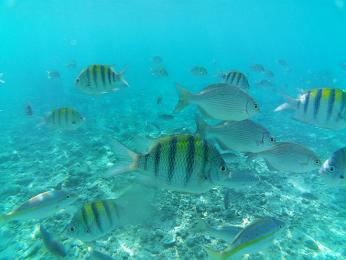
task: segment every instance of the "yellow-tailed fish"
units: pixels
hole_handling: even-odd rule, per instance
[[[220,185],[228,178],[229,170],[225,162],[218,151],[212,144],[197,136],[180,134],[159,138],[146,154],[137,154],[118,142],[114,143],[114,150],[116,157],[120,161],[117,166],[110,172],[115,174],[140,170],[138,177],[156,186],[182,192],[201,193],[207,191],[215,186]]]
[[[11,221],[18,221],[44,218],[55,214],[60,210],[65,208],[75,201],[77,198],[73,193],[60,190],[54,191],[49,191],[39,194],[34,197],[30,199],[20,206],[9,213],[4,215],[0,216],[0,223]]]
[[[320,88],[318,89],[312,89],[302,94],[296,99],[288,97],[287,96],[288,102],[281,105],[275,109],[275,112],[286,110],[293,110],[294,112],[293,118],[299,121],[317,126],[323,128],[327,128],[336,130],[346,128],[346,92],[340,89],[330,88]]]
[[[267,217],[268,218],[259,219],[255,221],[247,226],[237,234],[232,243],[224,251],[218,252],[210,249],[206,249],[209,259],[216,260],[237,259],[241,258],[245,254],[252,254],[257,252],[262,251],[271,246],[274,240],[279,237],[282,232],[286,226],[284,222],[275,218]]]
[[[252,97],[238,87],[223,83],[210,85],[200,92],[196,94],[192,94],[187,90],[178,85],[177,84],[177,89],[179,96],[179,100],[174,112],[179,112],[190,104],[195,104],[208,116],[216,119],[225,120],[239,121],[247,119],[259,112],[259,107]]]
[[[89,65],[87,68],[83,69],[76,79],[76,85],[79,89],[88,94],[97,95],[106,93],[113,92],[121,88],[128,87],[128,82],[124,79],[124,75],[127,67],[124,68],[121,72],[117,73],[111,66],[107,65]]]
[[[285,142],[277,142],[273,147],[265,151],[257,153],[247,153],[250,160],[259,157],[264,159],[270,169],[281,171],[297,173],[303,173],[308,172],[319,169],[321,166],[321,162],[317,155],[313,151],[302,145],[293,143]]]
[[[232,150],[240,152],[260,152],[268,149],[272,147],[276,143],[275,138],[271,135],[269,131],[259,124],[251,120],[235,121],[227,121],[220,124],[214,126],[210,126],[199,117],[196,117],[197,133],[208,138],[215,138],[224,149],[228,150]]]
[[[67,255],[67,253],[62,243],[57,240],[56,240],[41,224],[39,228],[40,232],[41,238],[47,250],[53,254],[58,257],[66,257]]]
[[[53,110],[46,116],[45,121],[46,124],[58,129],[65,130],[74,130],[80,127],[85,121],[85,119],[79,112],[72,108],[59,108],[54,110]]]
[[[339,186],[346,186],[346,147],[344,147],[334,152],[324,163],[320,170],[320,172],[325,179],[327,183],[332,185]]]
[[[223,74],[222,77],[224,79],[225,83],[238,87],[243,90],[246,91],[250,90],[249,89],[249,83],[247,78],[246,75],[238,71],[230,71],[228,72]]]

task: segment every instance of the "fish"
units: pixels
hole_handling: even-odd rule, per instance
[[[269,70],[266,70],[264,73],[265,76],[271,78],[273,78],[275,76],[273,72]]]
[[[60,73],[58,71],[54,70],[49,70],[48,69],[47,74],[48,79],[59,79],[60,77]]]
[[[58,191],[48,191],[37,195],[27,201],[9,213],[4,215],[0,216],[0,224],[6,223],[10,221],[22,221],[34,219],[40,219],[48,217],[56,214],[59,210],[64,209],[74,202],[78,197],[73,193],[60,190]]]
[[[255,159],[257,157],[263,158],[266,162],[269,168],[275,170],[287,172],[299,173],[303,173],[308,172],[319,169],[321,166],[321,161],[315,153],[311,150],[302,145],[294,143],[286,142],[277,142],[273,147],[265,151],[257,153],[247,153],[248,159],[251,160]]]
[[[0,73],[0,85],[2,85],[6,83],[6,82],[2,79],[4,74],[2,73]]]
[[[268,80],[264,79],[263,80],[257,81],[256,84],[258,87],[271,88],[274,86],[272,82]]]
[[[186,134],[164,136],[156,140],[155,143],[146,154],[141,154],[133,152],[118,141],[112,146],[115,154],[115,158],[118,158],[119,162],[114,168],[110,170],[110,174],[115,175],[126,172],[141,171],[136,175],[148,183],[161,188],[175,191],[191,193],[203,193],[218,185],[221,185],[228,177],[230,171],[217,149],[209,142],[197,136]]]
[[[346,184],[346,147],[344,147],[339,149],[332,153],[332,154],[323,164],[323,165],[320,170],[320,173],[326,182],[331,185],[336,186],[345,186]]]
[[[208,74],[208,72],[206,68],[202,66],[196,66],[192,68],[190,72],[194,75],[199,76],[207,76]]]
[[[265,70],[264,66],[260,64],[255,64],[251,65],[251,68],[253,71],[263,73]]]
[[[107,93],[114,92],[120,89],[125,88],[129,86],[128,82],[123,78],[127,69],[127,66],[124,67],[123,70],[118,73],[111,66],[107,65],[94,64],[87,67],[87,68],[83,69],[77,77],[75,81],[77,88],[86,93],[92,95],[99,95]]]
[[[45,246],[47,250],[56,256],[61,257],[66,257],[67,255],[67,253],[65,249],[63,244],[55,239],[43,226],[44,225],[40,225],[39,228],[41,237]]]
[[[158,105],[162,103],[162,99],[164,99],[160,96],[158,96],[156,100],[156,104]]]
[[[195,233],[202,233],[206,235],[212,236],[225,241],[228,243],[231,243],[236,235],[243,229],[239,226],[231,225],[218,226],[214,227],[210,225],[201,219],[193,226],[191,231]]]
[[[337,130],[344,129],[346,126],[346,92],[340,89],[332,88],[319,88],[315,89],[312,89],[302,93],[297,99],[286,96],[287,102],[277,107],[274,111],[277,112],[288,110],[293,111],[293,119],[304,123],[313,125],[322,128]]]
[[[88,246],[88,251],[90,255],[91,259],[96,260],[115,260],[114,258],[100,251],[93,249],[95,248],[89,247]]]
[[[116,198],[108,199],[101,199],[84,202],[81,206],[73,215],[71,220],[64,229],[64,233],[69,237],[77,239],[87,243],[98,239],[112,232],[116,228],[122,228],[131,225],[138,225],[145,224],[151,220],[155,221],[154,214],[158,214],[158,209],[154,210],[152,206],[153,194],[152,190],[142,186],[138,185],[130,187],[122,194]]]
[[[71,60],[67,65],[66,63],[66,67],[69,69],[73,69],[77,67],[77,62],[75,60]]]
[[[53,110],[48,114],[44,120],[47,125],[52,126],[58,129],[67,130],[75,130],[79,128],[85,121],[85,119],[79,112],[72,108],[59,108]]]
[[[214,126],[208,125],[200,116],[196,116],[197,133],[203,137],[216,139],[223,149],[228,150],[232,150],[240,152],[260,152],[272,148],[276,142],[276,138],[265,128],[261,125],[249,119],[241,121],[229,121],[223,122]]]
[[[28,103],[25,108],[25,114],[28,116],[32,116],[33,114],[33,112],[31,104]]]
[[[252,254],[257,252],[262,251],[271,246],[274,239],[278,238],[285,228],[286,226],[285,222],[275,218],[271,217],[264,217],[266,218],[258,219],[247,226],[237,234],[235,238],[225,250],[220,252],[207,248],[205,248],[208,254],[209,258],[214,260],[219,259],[236,259],[240,258],[245,254]]]
[[[161,77],[168,77],[168,71],[163,67],[156,67],[151,69],[151,74],[154,76],[163,78]]]
[[[162,63],[163,61],[162,57],[158,56],[154,56],[152,59],[153,62],[156,63]]]
[[[259,112],[259,106],[251,96],[237,87],[222,83],[210,85],[197,94],[193,94],[181,86],[177,84],[177,91],[179,96],[179,100],[174,110],[174,113],[180,112],[187,106],[190,104],[194,104],[198,106],[201,111],[206,115],[215,119],[224,120],[241,121],[250,118]]]
[[[166,120],[170,120],[174,119],[174,116],[169,114],[160,114],[157,116],[161,119]]]
[[[247,78],[246,75],[240,72],[236,71],[230,71],[222,74],[222,77],[225,83],[238,87],[243,90],[246,91],[250,90],[249,89],[249,83]]]

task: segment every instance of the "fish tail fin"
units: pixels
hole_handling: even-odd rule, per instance
[[[297,102],[297,100],[287,95],[283,94],[280,95],[282,96],[288,101],[280,105],[276,108],[275,108],[274,112],[278,112],[286,110],[294,109],[295,106]]]
[[[223,254],[217,251],[210,248],[204,247],[204,249],[207,253],[208,255],[208,259],[213,260],[222,260],[226,259],[223,255]]]
[[[129,87],[129,85],[127,81],[125,80],[124,76],[127,70],[128,66],[126,64],[124,67],[118,74],[120,78],[120,80],[123,84],[124,85],[127,87]]]
[[[137,162],[140,155],[134,152],[118,141],[114,141],[112,146],[114,154],[117,159],[116,165],[110,169],[107,173],[107,176],[117,175],[122,173],[135,171],[137,167]]]
[[[189,103],[190,101],[190,97],[193,95],[191,93],[180,85],[178,84],[176,84],[176,88],[179,96],[179,100],[174,110],[174,114],[175,113],[182,111]]]
[[[202,137],[204,137],[206,133],[207,127],[208,129],[208,124],[198,115],[196,114],[195,118],[196,126],[196,133]]]

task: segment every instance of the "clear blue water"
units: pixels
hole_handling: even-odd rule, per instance
[[[250,93],[261,106],[261,112],[252,119],[265,126],[281,141],[290,141],[303,144],[315,151],[325,161],[332,152],[345,145],[345,130],[335,131],[318,128],[292,120],[287,113],[273,113],[273,109],[284,101],[281,94],[296,96],[300,89],[316,87],[344,87],[346,83],[346,37],[346,4],[342,0],[292,1],[242,1],[238,0],[172,1],[128,1],[106,0],[43,1],[1,0],[0,5],[0,72],[5,83],[0,85],[0,121],[2,133],[0,137],[0,213],[6,213],[37,194],[60,187],[78,192],[79,196],[76,207],[96,198],[111,198],[114,192],[122,186],[117,180],[104,178],[109,163],[115,160],[111,145],[113,138],[126,142],[136,135],[156,137],[163,134],[195,131],[194,115],[197,107],[191,105],[172,120],[158,118],[159,113],[171,113],[177,101],[175,86],[177,82],[195,92],[212,83],[219,82],[219,71],[234,69],[247,73],[250,83]],[[294,178],[279,172],[272,173],[262,164],[258,164],[255,172],[262,178],[256,189],[231,193],[231,206],[225,210],[223,203],[223,190],[218,188],[200,195],[181,194],[160,189],[155,202],[164,215],[148,228],[131,226],[118,229],[96,241],[86,244],[67,236],[63,230],[70,220],[72,212],[60,213],[46,219],[12,222],[0,227],[0,259],[55,259],[34,234],[38,224],[43,224],[66,248],[69,259],[84,259],[90,256],[86,247],[91,246],[118,259],[207,259],[203,246],[225,248],[225,242],[190,231],[198,213],[212,224],[245,224],[256,218],[269,215],[281,218],[289,224],[284,234],[265,251],[249,255],[249,259],[346,259],[345,241],[345,197],[343,188],[325,186],[317,171]],[[85,94],[75,87],[75,79],[82,69],[91,64],[111,64],[118,72],[127,64],[126,80],[131,84],[129,88],[96,97]],[[42,120],[53,108],[74,107],[86,118],[85,124],[76,131],[61,131],[42,125]],[[274,73],[273,88],[259,87],[255,82],[267,78],[251,69],[252,64],[261,64]],[[160,56],[169,75],[163,78],[153,77],[150,70],[157,65],[151,59],[155,56]],[[208,76],[199,78],[189,71],[198,64],[208,69]],[[47,70],[59,71],[61,78],[47,79]],[[289,72],[277,63],[280,58],[288,62]],[[25,107],[30,102],[34,115],[25,115]],[[77,63],[76,69],[65,66],[74,59]],[[156,105],[157,96],[162,96],[162,104]],[[246,167],[246,162],[241,162],[239,167]]]

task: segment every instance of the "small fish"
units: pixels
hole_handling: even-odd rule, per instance
[[[77,111],[71,108],[61,108],[53,110],[49,113],[45,119],[45,123],[56,128],[64,130],[73,130],[77,129],[85,122],[85,118]]]
[[[163,59],[159,56],[154,56],[152,59],[153,62],[156,63],[162,63],[163,61]]]
[[[206,248],[206,250],[210,259],[236,259],[241,258],[245,254],[251,254],[256,253],[265,249],[271,246],[274,239],[278,237],[281,234],[285,227],[285,223],[277,219],[270,217],[266,217],[268,218],[259,219],[255,221],[247,226],[237,234],[232,243],[223,251],[219,252]]]
[[[253,71],[263,73],[265,70],[264,66],[260,64],[255,64],[251,65],[251,68]]]
[[[0,85],[2,85],[6,83],[6,82],[2,79],[4,74],[2,73],[0,73]]]
[[[268,130],[259,124],[251,120],[235,121],[226,121],[214,126],[210,126],[199,117],[197,115],[196,119],[197,133],[208,138],[215,138],[224,150],[232,150],[240,152],[260,152],[268,149],[274,146],[276,142],[275,138],[272,136]]]
[[[207,76],[208,72],[206,68],[201,66],[196,66],[192,68],[191,71],[192,74],[198,76]]]
[[[255,84],[259,87],[266,88],[272,88],[274,86],[272,82],[268,80],[264,79],[259,81],[258,80]]]
[[[156,104],[158,105],[162,103],[162,97],[160,96],[158,96],[156,100]]]
[[[58,71],[54,70],[51,70],[47,71],[48,80],[49,79],[59,79],[60,77],[60,73]]]
[[[321,175],[323,176],[327,183],[337,186],[345,186],[346,184],[346,147],[344,147],[334,152],[323,164],[323,165],[320,170]]]
[[[28,103],[25,108],[25,114],[28,116],[32,116],[33,114],[33,112],[31,104]]]
[[[330,88],[321,88],[317,89],[312,89],[303,93],[296,99],[287,96],[287,102],[277,107],[274,111],[277,112],[285,110],[293,110],[294,114],[293,119],[322,128],[326,128],[336,130],[342,129],[346,127],[346,92],[340,89]]]
[[[119,158],[120,162],[111,172],[115,174],[140,170],[140,177],[146,179],[149,183],[159,187],[181,192],[198,193],[206,192],[217,185],[221,185],[228,178],[229,170],[226,164],[220,154],[212,144],[196,136],[185,134],[167,136],[159,138],[146,154],[137,154],[118,142],[114,145],[115,158]]]
[[[204,221],[200,220],[193,226],[192,230],[193,232],[206,234],[207,235],[212,236],[225,241],[230,244],[234,239],[237,234],[243,229],[239,226],[229,225],[213,227],[208,224]]]
[[[45,246],[47,250],[56,256],[61,257],[66,257],[67,255],[66,251],[63,245],[63,244],[58,241],[41,225],[39,227],[41,237]]]
[[[161,119],[166,120],[170,120],[174,119],[174,116],[169,114],[160,114],[157,116]]]
[[[96,250],[91,247],[88,247],[88,251],[90,255],[91,259],[96,260],[115,260],[114,258],[100,251]]]
[[[50,191],[42,193],[30,199],[26,202],[20,206],[9,213],[5,215],[0,216],[0,223],[11,221],[18,221],[44,218],[55,214],[61,209],[65,208],[75,201],[77,197],[73,193],[67,192],[61,190],[59,191]]]
[[[297,173],[303,173],[308,172],[319,169],[321,166],[321,161],[314,152],[302,145],[293,143],[285,142],[277,142],[273,147],[268,150],[254,154],[255,153],[248,153],[249,161],[257,157],[263,158],[266,162],[269,168],[280,171],[290,172]]]
[[[239,121],[247,119],[251,117],[259,112],[259,105],[254,101],[252,97],[237,87],[222,83],[214,84],[207,87],[199,93],[195,94],[190,93],[189,91],[177,84],[177,89],[179,96],[179,100],[175,108],[174,113],[179,112],[190,104],[194,104],[198,106],[203,113],[215,119],[226,120]]]
[[[124,79],[124,75],[126,71],[127,67],[125,67],[121,72],[117,73],[111,66],[107,65],[89,65],[87,68],[83,69],[76,79],[76,86],[82,91],[88,94],[95,95],[103,94],[116,91],[122,88],[129,86],[128,82]]]
[[[67,68],[69,69],[73,69],[77,67],[77,62],[74,60],[73,60],[67,64],[66,65]]]
[[[230,72],[224,73],[221,75],[225,83],[238,87],[243,90],[246,91],[250,90],[249,89],[249,83],[247,78],[246,75],[240,72],[236,71],[228,71]]]
[[[274,77],[274,73],[272,71],[268,70],[267,69],[264,73],[265,76],[271,78],[273,78]]]
[[[152,68],[151,70],[151,74],[154,76],[163,78],[161,77],[168,77],[168,73],[166,69],[163,67],[155,67],[157,68]]]

